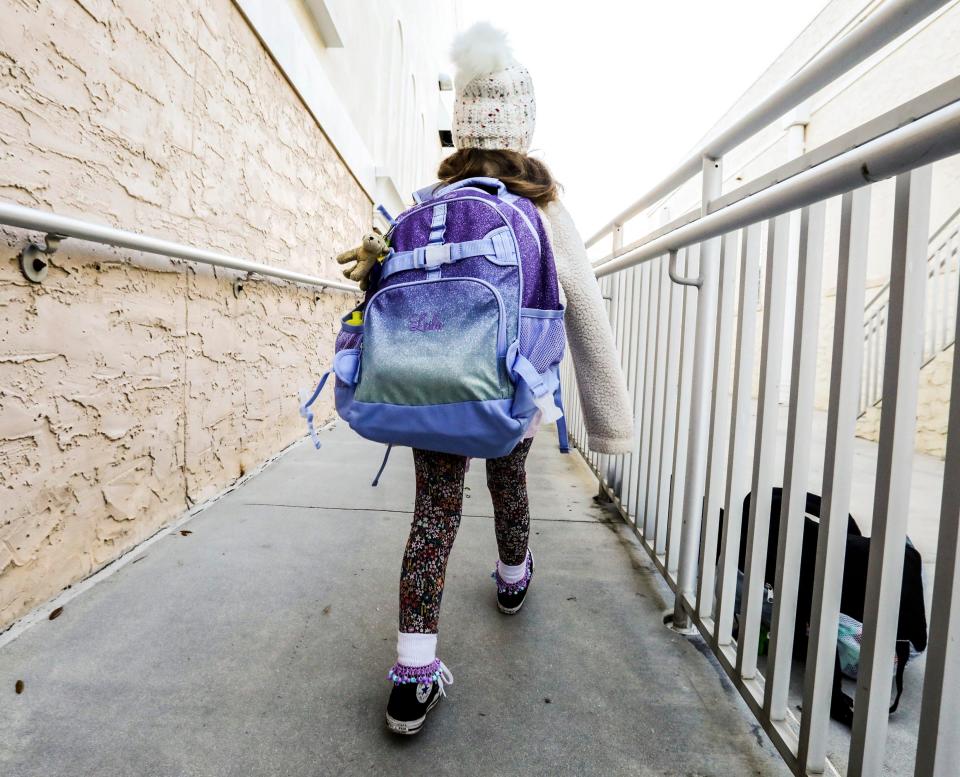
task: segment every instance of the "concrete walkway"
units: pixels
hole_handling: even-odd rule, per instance
[[[0,650],[0,774],[11,777],[159,777],[371,775],[625,775],[703,777],[788,774],[700,643],[678,636],[661,625],[662,612],[670,606],[662,586],[629,530],[592,502],[596,483],[578,455],[560,456],[548,429],[537,440],[529,465],[538,571],[528,604],[516,618],[497,613],[489,571],[496,554],[482,461],[472,467],[463,523],[450,562],[441,626],[441,655],[457,679],[419,737],[396,739],[382,725],[388,686],[384,674],[394,658],[397,575],[414,496],[410,451],[397,450],[378,489],[368,487],[383,449],[340,429],[323,432],[325,447],[318,453],[304,443],[191,520],[186,537],[177,531],[150,546],[143,556],[72,599],[56,621],[42,620]],[[14,695],[15,681],[24,680],[23,694]]]

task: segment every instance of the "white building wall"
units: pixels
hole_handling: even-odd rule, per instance
[[[419,0],[414,3],[401,0],[235,0],[246,17],[371,199],[383,203],[395,215],[410,199],[410,192],[432,181],[443,154],[437,130],[449,127],[449,116],[439,89],[439,75],[448,69],[447,51],[461,20],[460,0]]]

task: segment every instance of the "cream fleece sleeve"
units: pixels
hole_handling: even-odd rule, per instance
[[[565,320],[567,340],[577,377],[577,383],[587,429],[589,449],[601,453],[627,453],[633,448],[633,418],[625,381],[599,286],[586,253],[583,241],[563,204],[558,199],[542,209],[544,223],[553,249],[558,279],[567,301]]]

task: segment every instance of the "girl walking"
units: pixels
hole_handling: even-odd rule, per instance
[[[632,447],[633,423],[625,385],[599,288],[578,232],[558,196],[558,188],[545,164],[527,155],[535,123],[534,89],[529,72],[513,58],[503,33],[481,23],[458,37],[452,56],[457,67],[453,133],[456,150],[438,169],[441,187],[476,178],[503,184],[535,233],[542,265],[549,268],[544,284],[553,284],[553,298],[557,299],[556,281],[565,300],[565,331],[576,370],[590,449],[607,454],[627,453]],[[453,677],[437,656],[437,634],[447,560],[460,524],[467,457],[415,447],[416,497],[411,529],[401,565],[397,660],[387,675],[393,684],[386,711],[388,729],[401,734],[417,734]],[[486,460],[486,477],[493,503],[498,554],[494,572],[496,607],[507,616],[519,612],[528,594],[536,566],[529,545],[529,509],[524,466],[542,410],[551,421],[552,408],[538,403],[540,409],[524,438],[505,456]],[[421,323],[430,326],[433,319],[427,316]],[[468,186],[483,187],[475,181]]]

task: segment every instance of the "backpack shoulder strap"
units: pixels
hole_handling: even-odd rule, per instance
[[[439,197],[461,188],[472,187],[478,187],[494,189],[494,195],[502,199],[506,199],[509,195],[505,186],[499,179],[488,177],[473,177],[457,181],[436,190],[434,196]]]
[[[413,191],[412,196],[414,203],[418,205],[433,198],[435,196],[440,185],[439,182],[435,182],[414,192]]]

